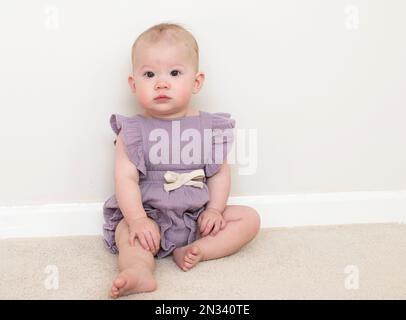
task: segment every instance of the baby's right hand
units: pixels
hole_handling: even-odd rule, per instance
[[[127,222],[129,227],[129,242],[130,246],[134,246],[135,239],[138,238],[141,245],[144,249],[150,251],[155,255],[158,251],[160,247],[160,232],[159,228],[155,222],[151,219],[146,216],[145,217],[141,217]]]

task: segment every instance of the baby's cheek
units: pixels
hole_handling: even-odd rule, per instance
[[[177,97],[178,103],[183,104],[189,103],[188,102],[191,96],[191,90],[190,92],[189,88],[180,88],[178,91]]]
[[[138,101],[141,106],[147,106],[152,103],[151,102],[152,98],[144,91],[140,91],[138,95],[137,94]]]

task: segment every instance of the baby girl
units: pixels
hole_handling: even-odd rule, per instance
[[[114,114],[110,118],[111,127],[117,135],[115,142],[115,194],[104,203],[104,242],[112,253],[118,253],[119,274],[113,282],[110,294],[113,298],[139,292],[149,292],[157,289],[157,283],[154,277],[155,257],[159,259],[170,255],[181,270],[188,271],[201,261],[216,259],[233,254],[254,238],[259,231],[260,223],[259,215],[253,208],[239,205],[227,205],[230,188],[230,170],[226,157],[233,143],[235,122],[228,113],[211,113],[199,110],[191,106],[191,96],[198,93],[202,86],[206,75],[199,70],[199,52],[197,42],[190,32],[176,24],[163,23],[152,27],[142,33],[136,40],[132,48],[133,71],[128,78],[128,83],[143,112],[132,117]],[[207,140],[207,130],[212,133]]]

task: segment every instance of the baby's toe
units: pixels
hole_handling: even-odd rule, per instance
[[[197,254],[189,253],[187,256],[187,258],[193,261],[195,261],[198,256]]]
[[[195,247],[192,247],[189,253],[190,254],[194,255],[194,256],[199,254],[199,248],[197,246],[193,246]]]
[[[111,297],[116,298],[118,297],[119,291],[116,287],[112,287],[111,292]]]
[[[192,268],[193,264],[194,263],[190,263],[186,262],[184,264],[184,270],[187,271],[191,268]]]
[[[123,287],[124,287],[126,281],[125,280],[125,279],[119,277],[119,278],[116,279],[113,284],[115,288],[116,286],[117,290],[118,291]]]

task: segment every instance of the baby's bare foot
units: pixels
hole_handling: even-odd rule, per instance
[[[204,258],[201,251],[199,247],[195,245],[190,245],[192,246],[187,246],[178,248],[174,250],[173,255],[173,259],[178,266],[184,271],[187,271],[192,268],[200,261]]]
[[[134,293],[146,292],[155,291],[157,288],[157,284],[152,274],[149,270],[141,270],[133,269],[129,268],[122,271],[113,282],[111,290],[111,297],[116,298]]]

